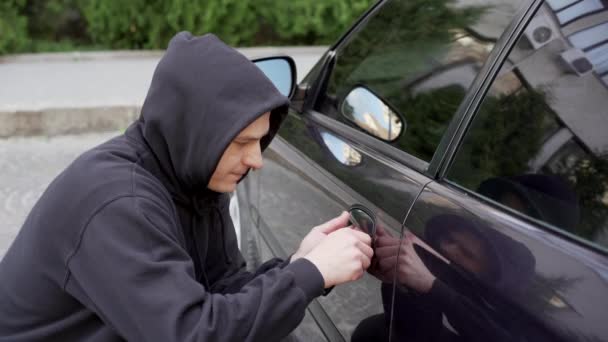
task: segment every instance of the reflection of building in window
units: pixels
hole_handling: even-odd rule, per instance
[[[561,25],[567,25],[573,21],[598,12],[606,10],[605,4],[600,0],[547,0],[548,4],[554,12],[558,20]]]
[[[547,103],[556,114],[560,123],[569,129],[588,150],[597,152],[608,151],[608,137],[605,133],[605,126],[608,119],[608,113],[601,108],[608,108],[608,38],[608,16],[591,21],[582,19],[576,21],[577,31],[566,38],[563,33],[564,28],[560,27],[555,16],[552,12],[556,10],[564,10],[582,2],[578,1],[548,1],[549,6],[542,6],[525,30],[524,37],[532,48],[518,43],[509,57],[509,70],[514,70],[523,83],[533,89],[546,89],[550,95]],[[549,29],[551,38],[543,42],[533,41],[543,34],[536,32],[543,27]],[[553,151],[558,148],[554,139],[551,143]],[[545,159],[549,151],[543,151],[541,159]]]
[[[582,52],[583,56],[587,59],[590,66],[598,75],[608,87],[608,22],[605,23],[584,29],[573,34],[568,37],[570,42],[578,49]]]
[[[582,76],[594,72],[602,80],[604,84],[608,86],[608,9],[607,2],[602,0],[556,0],[547,2],[548,6],[541,8],[525,30],[524,35],[533,48],[538,50],[557,39],[562,41],[565,46],[556,51],[567,71]],[[564,37],[566,32],[568,40]]]
[[[551,8],[543,5],[526,28],[522,40],[515,45],[488,94],[494,101],[486,99],[484,104],[487,111],[495,116],[505,112],[491,106],[498,101],[503,107],[513,104],[513,109],[506,109],[511,116],[522,121],[516,125],[522,128],[521,132],[514,131],[505,138],[505,143],[518,143],[529,154],[515,153],[519,158],[515,163],[522,166],[521,172],[558,176],[569,183],[575,193],[581,213],[576,225],[560,227],[597,244],[608,247],[608,137],[606,130],[608,121],[608,15],[578,16],[566,26],[560,25],[560,17],[553,14],[563,11],[585,1],[548,1]],[[517,107],[516,102],[522,99],[522,94],[543,94],[538,97],[528,96],[541,106]],[[491,169],[490,164],[489,169],[501,176],[515,176],[508,171]],[[527,114],[527,118],[517,115],[509,110],[519,110]],[[527,139],[530,134],[540,139]],[[495,127],[498,133],[502,127]],[[548,189],[547,196],[552,196]]]

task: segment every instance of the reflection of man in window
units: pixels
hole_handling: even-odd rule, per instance
[[[578,200],[576,194],[565,180],[558,176],[539,174],[526,174],[512,177],[498,177],[489,179],[481,183],[478,190],[479,193],[522,213],[529,216],[571,231],[575,229],[579,221],[579,213]]]

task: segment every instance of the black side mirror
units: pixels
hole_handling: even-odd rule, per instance
[[[376,219],[372,211],[364,206],[359,204],[353,204],[349,209],[349,218],[350,222],[354,228],[366,233],[369,234],[372,239],[372,243],[375,239],[376,233]]]
[[[276,56],[274,57],[269,57],[254,59],[252,61],[268,77],[279,91],[280,93],[289,98],[291,98],[295,90],[297,76],[295,62],[290,56]]]

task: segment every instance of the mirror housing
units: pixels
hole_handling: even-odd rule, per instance
[[[344,99],[340,106],[340,112],[345,118],[371,135],[387,142],[392,142],[398,139],[405,129],[406,123],[402,116],[377,95],[367,88],[359,84],[353,88]]]
[[[273,57],[256,58],[251,61],[263,72],[279,91],[283,95],[291,99],[295,91],[297,76],[295,61],[290,56],[271,56]]]

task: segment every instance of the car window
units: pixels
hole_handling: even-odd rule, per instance
[[[455,2],[443,0],[393,0],[387,2],[380,8],[338,48],[336,62],[324,93],[315,106],[318,111],[368,134],[426,162],[430,161],[449,122],[497,40],[513,17],[519,5],[519,1],[459,1]]]
[[[608,135],[605,131],[608,127],[608,24],[605,11],[591,20],[585,15],[568,26],[562,26],[558,15],[563,1],[550,1],[542,6],[527,26],[505,62],[482,103],[447,174],[448,179],[528,216],[540,220],[602,246],[608,248]]]

